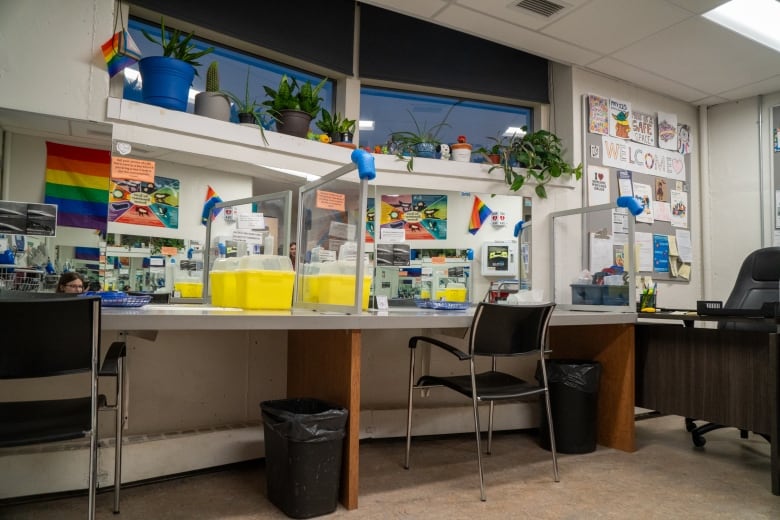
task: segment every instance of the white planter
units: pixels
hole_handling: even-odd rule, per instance
[[[470,162],[471,160],[472,146],[467,143],[458,143],[450,145],[451,150],[451,154],[452,160],[460,162]]]
[[[195,95],[194,108],[194,113],[200,115],[224,121],[230,121],[231,112],[229,99],[224,95],[216,92],[202,92]]]

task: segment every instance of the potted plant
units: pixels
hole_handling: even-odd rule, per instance
[[[495,137],[486,137],[494,143],[488,148],[481,146],[474,152],[480,154],[489,164],[501,164],[504,150],[508,150],[507,143],[507,137],[500,134]]]
[[[200,115],[224,121],[230,121],[231,113],[230,103],[227,95],[220,90],[218,66],[218,62],[212,61],[207,69],[206,82],[206,90],[197,94],[194,101],[194,113]]]
[[[309,131],[309,123],[320,114],[322,99],[319,95],[328,78],[324,78],[318,85],[314,86],[309,81],[300,86],[296,79],[283,75],[276,91],[267,85],[263,87],[269,99],[261,103],[269,108],[269,112],[277,120],[277,130],[281,133],[305,138]]]
[[[582,163],[574,167],[564,160],[563,156],[564,152],[561,139],[551,132],[544,130],[539,130],[534,132],[514,135],[496,142],[499,148],[502,158],[499,164],[491,166],[489,173],[498,168],[503,171],[506,182],[512,191],[518,191],[529,181],[536,181],[535,192],[540,198],[547,198],[545,185],[551,181],[565,175],[572,176],[577,180],[581,179],[582,173]],[[523,131],[526,132],[527,128],[523,126]]]
[[[415,127],[415,131],[397,131],[390,134],[391,140],[395,148],[395,154],[398,158],[407,162],[407,171],[413,171],[414,157],[435,158],[435,151],[442,141],[437,137],[442,128],[451,126],[446,122],[452,110],[459,102],[457,102],[450,107],[441,122],[428,127],[426,122],[420,124],[414,116],[411,111],[407,110]]]
[[[321,111],[321,119],[315,122],[316,125],[323,133],[328,135],[333,143],[342,142],[351,143],[353,138],[356,121],[345,117],[342,118],[341,114],[337,112],[332,114],[327,110],[323,108]]]
[[[257,102],[255,98],[250,95],[250,74],[251,70],[248,66],[245,87],[245,91],[242,98],[231,92],[227,91],[223,92],[235,105],[239,124],[255,125],[259,126],[263,141],[267,146],[268,142],[264,133],[264,128],[267,121],[267,114],[261,103]]]
[[[214,51],[213,46],[199,51],[191,41],[194,35],[194,31],[184,36],[177,28],[171,32],[170,37],[166,39],[166,29],[161,16],[160,31],[160,39],[156,38],[144,30],[142,32],[147,39],[161,46],[164,55],[145,57],[139,61],[139,68],[142,81],[142,97],[145,103],[181,111],[186,111],[190,87],[194,78],[198,73],[196,67],[202,65],[196,60]]]

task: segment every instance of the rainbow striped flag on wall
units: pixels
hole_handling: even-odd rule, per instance
[[[109,151],[77,147],[47,142],[45,203],[58,205],[57,221],[58,225],[100,230],[104,234],[107,227],[111,155]]]
[[[469,225],[469,232],[473,235],[477,233],[485,221],[489,218],[492,213],[492,211],[479,197],[475,195],[474,202],[472,209]]]

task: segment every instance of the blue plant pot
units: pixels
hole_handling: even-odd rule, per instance
[[[415,156],[422,158],[435,158],[436,152],[436,146],[432,143],[424,142],[416,145]]]
[[[187,110],[189,91],[195,72],[194,66],[177,59],[160,56],[151,56],[138,61],[142,82],[142,96],[144,102],[150,104],[173,110],[183,111]]]

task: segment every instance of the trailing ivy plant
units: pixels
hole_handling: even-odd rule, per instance
[[[504,174],[505,181],[512,191],[519,191],[528,181],[534,181],[536,185],[534,189],[537,196],[541,198],[547,198],[546,184],[553,180],[566,176],[573,176],[576,180],[580,180],[582,175],[582,163],[573,166],[563,159],[564,151],[561,139],[551,132],[544,130],[539,130],[534,132],[514,135],[505,139],[495,139],[496,143],[491,149],[497,149],[501,159],[500,163],[492,166],[488,171],[489,173],[496,169],[501,169]],[[523,127],[523,131],[527,133],[527,127]]]

